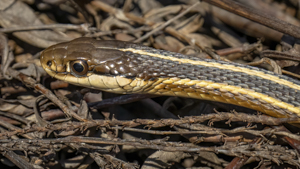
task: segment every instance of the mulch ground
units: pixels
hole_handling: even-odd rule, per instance
[[[146,95],[118,95],[72,85],[52,78],[41,68],[39,53],[51,45],[81,37],[89,37],[104,40],[118,40],[139,43],[152,47],[202,58],[222,60],[241,63],[262,68],[297,79],[299,78],[300,27],[299,0],[255,0],[249,1],[235,0],[166,0],[44,0],[0,0],[0,48],[1,64],[0,87],[0,168],[141,168],[145,169],[164,168],[263,168],[299,168],[300,137],[298,128],[288,123],[293,120],[288,118],[280,119],[268,116],[253,110],[221,103],[186,98]]]

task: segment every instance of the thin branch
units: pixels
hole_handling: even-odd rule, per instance
[[[259,10],[252,8],[250,8],[235,1],[231,0],[202,0],[204,1],[215,6],[219,7],[228,11],[246,18],[253,21],[261,24],[270,28],[289,35],[294,37],[300,39],[300,28],[296,26],[284,21],[271,16]]]

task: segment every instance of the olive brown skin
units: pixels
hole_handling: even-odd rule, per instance
[[[98,89],[110,92],[126,94],[130,93],[151,94],[174,96],[187,97],[221,102],[238,105],[260,111],[275,117],[300,117],[300,82],[291,78],[261,69],[240,64],[206,59],[195,58],[177,53],[154,49],[149,47],[128,42],[114,41],[103,41],[90,38],[79,38],[72,41],[54,45],[44,50],[41,55],[41,63],[46,72],[50,75],[61,80],[77,85]]]
[[[124,52],[118,51],[109,48],[116,46],[117,47],[126,45],[126,43],[122,44],[123,43],[115,43],[115,41],[99,41],[89,38],[80,38],[73,41],[64,43],[57,44],[50,47],[43,51],[41,58],[43,69],[48,68],[51,64],[50,69],[55,70],[59,73],[60,72],[67,72],[67,63],[74,61],[80,64],[76,64],[79,68],[81,64],[83,67],[88,66],[85,71],[93,71],[101,73],[114,73],[116,66],[124,61]],[[79,72],[68,72],[76,76],[84,76],[84,73],[80,74]],[[125,68],[119,66],[117,69],[122,70]],[[101,46],[101,48],[97,48],[97,46]],[[103,63],[107,64],[103,67]],[[47,63],[47,65],[44,64]]]
[[[135,77],[137,74],[137,62],[132,60],[128,57],[126,57],[126,52],[115,50],[113,48],[126,47],[132,45],[131,43],[122,42],[117,44],[116,41],[99,41],[89,38],[80,38],[70,42],[62,43],[52,46],[43,51],[41,55],[41,64],[48,74],[58,79],[68,81],[73,84],[88,87],[101,89],[103,90],[107,89],[111,91],[110,89],[119,88],[123,84],[127,84],[131,81],[122,77]],[[101,76],[102,74],[105,81],[101,80],[96,76]],[[119,93],[125,93],[122,91],[118,90]],[[114,76],[119,75],[119,78]]]

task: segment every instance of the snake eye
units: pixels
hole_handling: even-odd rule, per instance
[[[51,67],[52,63],[52,61],[47,61],[47,66],[50,67]]]
[[[86,74],[88,70],[88,63],[87,65],[86,61],[82,60],[78,60],[70,62],[70,65],[72,72],[76,74],[77,75],[82,76]]]

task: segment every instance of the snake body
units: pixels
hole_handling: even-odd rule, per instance
[[[107,41],[97,40],[90,38],[79,38],[72,41],[54,45],[44,50],[41,55],[41,62],[42,66],[48,74],[56,78],[73,84],[115,93],[127,94],[131,93],[150,94],[186,97],[227,103],[242,106],[262,112],[275,117],[300,117],[300,82],[287,76],[281,75],[262,69],[236,63],[197,58],[177,53],[156,49],[138,44],[128,42],[116,41]]]

